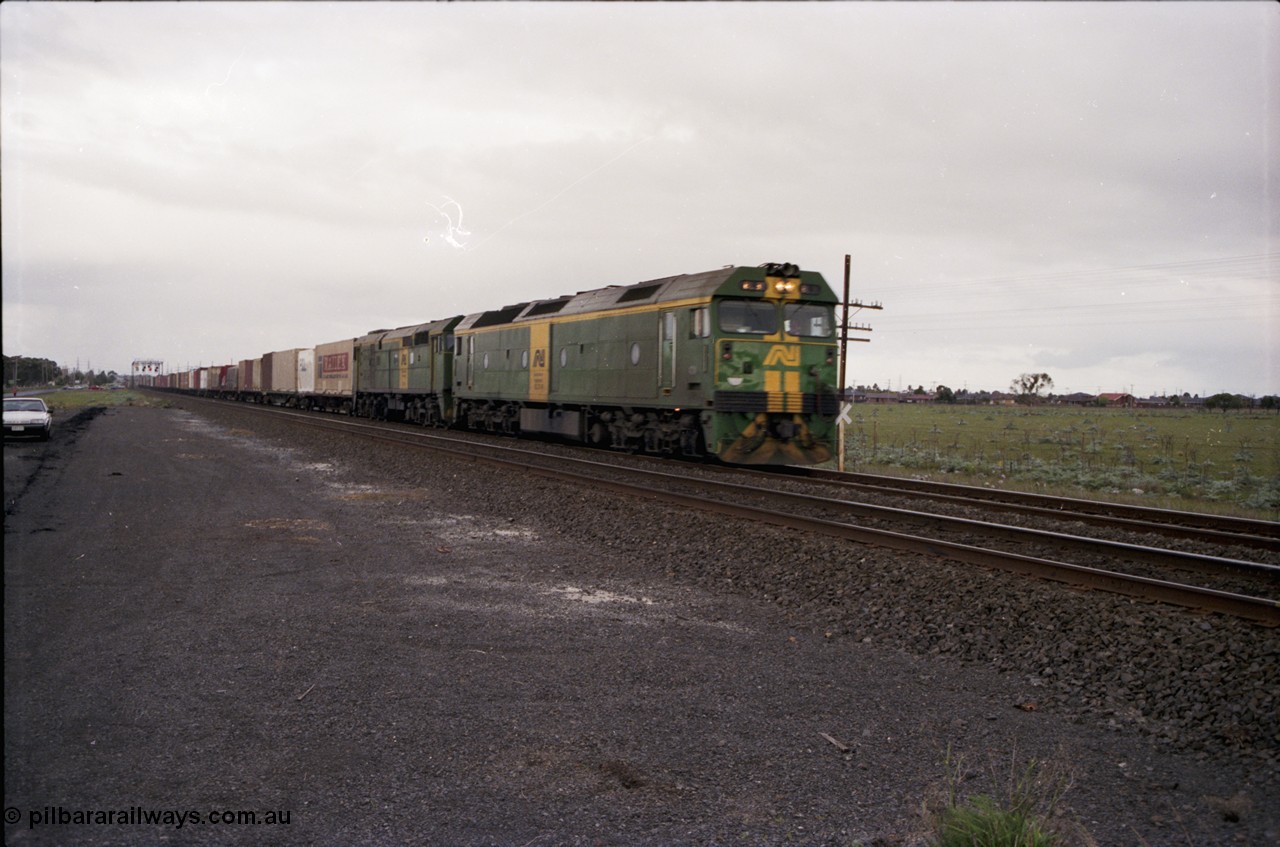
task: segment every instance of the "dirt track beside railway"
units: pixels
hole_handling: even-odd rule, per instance
[[[5,446],[5,803],[7,844],[730,844],[915,844],[926,830],[920,807],[944,787],[948,749],[1001,778],[1032,757],[1074,774],[1064,811],[1096,843],[1274,843],[1280,836],[1274,774],[1156,748],[1136,735],[1048,708],[1025,710],[1038,694],[1024,679],[941,656],[915,657],[873,641],[816,631],[759,599],[690,584],[648,539],[670,540],[661,509],[609,500],[550,482],[514,479],[470,465],[307,433],[233,409],[208,410],[121,408],[56,432],[52,443]],[[60,811],[133,810],[288,812],[288,824],[57,824]],[[633,513],[642,516],[616,543],[586,546],[572,526]],[[980,772],[962,790],[991,788]]]

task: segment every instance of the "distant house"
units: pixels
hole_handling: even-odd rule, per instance
[[[1141,408],[1164,408],[1172,405],[1169,397],[1161,396],[1153,396],[1145,398],[1137,398],[1136,405]]]
[[[1136,402],[1134,397],[1127,393],[1103,393],[1098,395],[1098,399],[1109,406],[1130,408],[1135,406]]]
[[[1067,395],[1063,395],[1056,398],[1058,403],[1063,405],[1082,406],[1090,406],[1096,404],[1096,398],[1090,394],[1081,392],[1077,392]]]

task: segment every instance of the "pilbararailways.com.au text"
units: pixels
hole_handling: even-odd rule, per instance
[[[238,825],[243,826],[290,825],[292,814],[291,810],[175,809],[157,809],[135,806],[119,809],[88,809],[48,806],[23,810],[16,807],[7,807],[4,814],[5,824],[14,825],[25,820],[28,829],[51,826],[103,826],[142,825],[165,826],[179,829],[191,825]]]

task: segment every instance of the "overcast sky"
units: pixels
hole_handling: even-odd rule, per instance
[[[849,383],[1006,389],[1020,372],[1049,372],[1058,391],[1280,393],[1280,153],[1280,5],[1275,3],[999,4],[783,4],[21,3],[0,3],[0,178],[2,182],[4,352],[127,373],[134,358],[163,358],[168,368],[215,364],[531,299],[721,267],[784,260],[821,273],[839,291],[846,252],[852,256],[854,296],[886,308],[857,315],[872,343],[851,345]]]

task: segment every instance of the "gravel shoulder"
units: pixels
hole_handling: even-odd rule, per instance
[[[948,788],[947,758],[965,760],[962,794],[993,790],[1032,758],[1071,778],[1060,818],[1079,844],[1280,844],[1276,717],[1228,720],[1276,702],[1276,632],[1167,612],[1118,601],[1108,606],[1111,655],[1070,628],[1100,601],[1051,586],[1011,590],[1011,578],[749,526],[434,457],[302,430],[236,409],[177,404],[174,408],[121,408],[59,424],[49,444],[5,444],[5,768],[6,844],[841,845],[918,845],[927,831],[921,808]],[[1165,690],[1145,677],[1216,662],[1249,684],[1205,706],[1203,718],[1249,733],[1228,750],[1197,730],[1194,708],[1165,717],[1156,705],[1115,702],[1118,692]],[[288,812],[287,824],[45,823],[65,811],[156,810]],[[1095,691],[1087,662],[1116,677],[1116,687]]]

